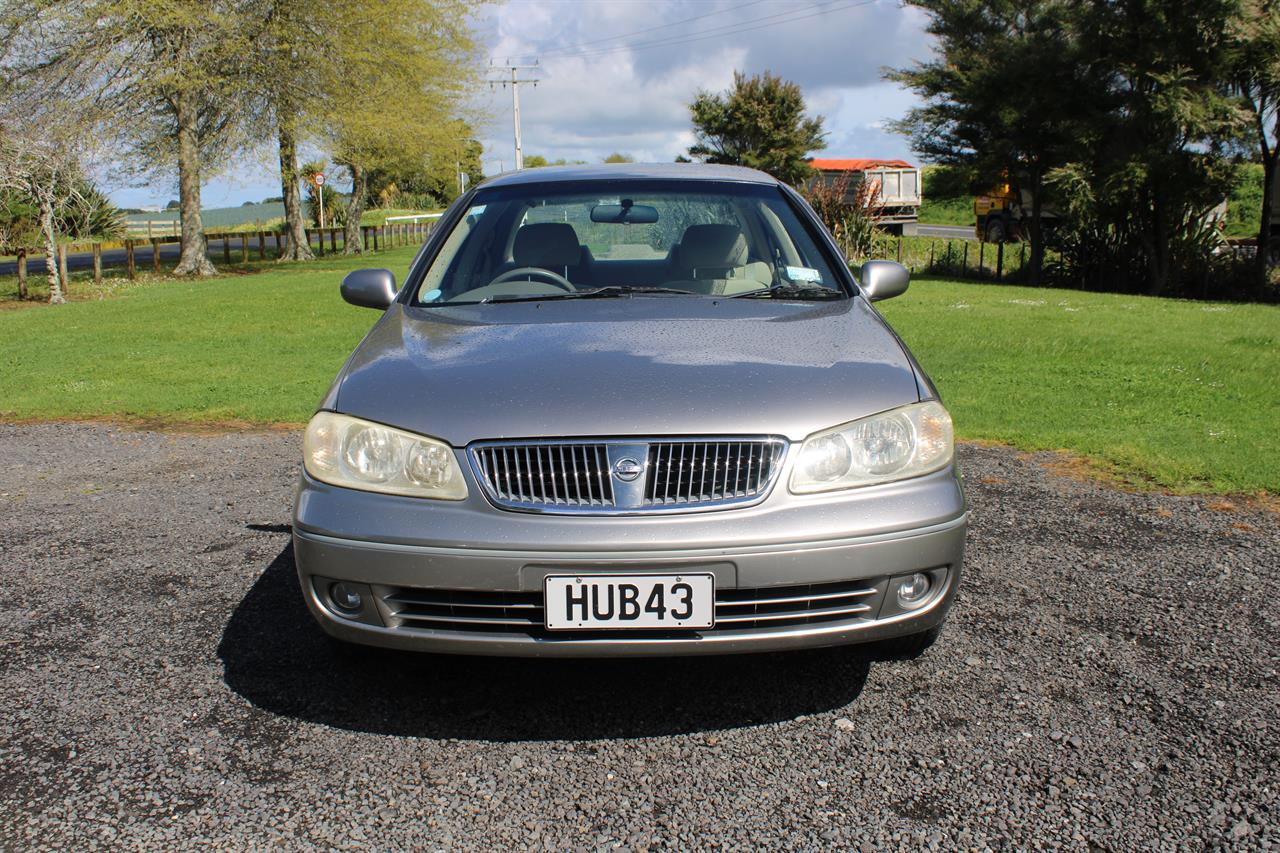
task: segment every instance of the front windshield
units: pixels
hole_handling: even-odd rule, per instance
[[[777,187],[689,181],[659,184],[601,181],[590,184],[533,184],[481,191],[453,228],[416,290],[416,304],[433,305],[621,295],[766,296],[779,299],[840,298],[845,293],[813,238]]]

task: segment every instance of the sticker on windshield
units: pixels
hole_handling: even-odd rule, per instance
[[[807,282],[822,283],[822,276],[820,271],[812,268],[788,266],[785,269],[786,276],[793,282]]]

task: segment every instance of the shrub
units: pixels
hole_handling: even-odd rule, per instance
[[[877,227],[884,217],[878,185],[859,180],[855,184],[852,173],[845,172],[832,176],[820,175],[809,182],[802,193],[811,206],[831,232],[848,261],[858,261],[873,256],[886,235]]]

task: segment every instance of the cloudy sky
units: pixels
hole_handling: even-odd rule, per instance
[[[615,150],[631,154],[639,161],[670,161],[692,143],[687,105],[697,91],[727,89],[735,69],[756,73],[768,70],[801,84],[810,112],[824,116],[828,133],[825,156],[912,157],[904,140],[883,130],[884,121],[901,115],[914,101],[911,95],[880,79],[881,69],[926,57],[929,50],[922,14],[893,0],[513,0],[483,10],[477,24],[481,41],[496,67],[485,76],[500,78],[507,62],[538,65],[519,74],[540,79],[537,85],[520,87],[524,154],[596,162]],[[211,208],[279,194],[270,152],[206,183],[203,200]],[[489,117],[482,131],[486,173],[513,168],[511,89],[495,86],[480,93],[477,105]],[[115,188],[113,197],[124,206],[159,205],[175,195],[173,186]]]

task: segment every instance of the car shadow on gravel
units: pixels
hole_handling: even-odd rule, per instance
[[[853,648],[757,655],[627,660],[541,660],[431,655],[378,649],[344,648],[325,637],[303,604],[290,544],[270,564],[231,614],[218,648],[227,686],[254,705],[272,713],[349,730],[392,735],[500,741],[597,739],[691,733],[780,721],[842,707],[857,699],[867,678],[870,660]]]

